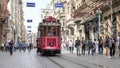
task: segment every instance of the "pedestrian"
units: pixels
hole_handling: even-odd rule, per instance
[[[98,51],[99,53],[97,54],[103,54],[103,38],[101,36],[99,40]]]
[[[66,45],[64,41],[62,44],[64,51],[66,49]]]
[[[23,45],[21,41],[18,41],[19,52],[20,50],[20,53],[23,48]]]
[[[119,56],[120,58],[120,36],[119,34],[118,39],[117,41],[118,45]]]
[[[75,44],[77,55],[78,56],[82,55],[80,53],[80,47],[81,49],[80,45],[80,41],[78,36],[76,42],[75,40]]]
[[[98,53],[98,49],[99,43],[97,40],[98,39],[94,39],[95,51],[95,53]]]
[[[28,50],[30,53],[33,47],[33,44],[30,42],[29,41],[28,48]]]
[[[82,47],[82,55],[85,55],[86,46],[85,41],[83,36],[81,43]]]
[[[6,43],[2,42],[1,45],[1,50],[4,51],[5,49],[4,44]]]
[[[13,47],[14,43],[12,39],[9,44],[9,47],[10,55],[13,55]]]
[[[92,40],[93,39],[89,39],[87,46],[88,46],[88,55],[91,55],[89,54],[94,55],[94,51],[95,47],[94,49],[94,44]]]
[[[70,53],[73,53],[73,47],[74,49],[73,43],[72,39],[71,41],[70,39],[69,45],[69,49]]]
[[[66,42],[66,48],[68,52],[69,50],[69,41]]]
[[[111,42],[109,36],[107,35],[105,39],[104,45],[105,49],[105,53],[106,51],[105,56],[109,58],[110,58],[109,53]]]
[[[71,51],[73,54],[74,48],[74,42],[72,41]]]
[[[111,41],[110,52],[110,58],[113,57],[114,57],[115,53],[115,49],[116,41],[114,37],[112,37],[110,43]]]

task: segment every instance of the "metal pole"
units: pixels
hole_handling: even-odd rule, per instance
[[[101,21],[101,17],[100,13],[101,15],[101,10],[99,8],[98,13],[99,13],[98,18],[99,18],[98,25],[98,39],[100,39],[101,29],[100,30]]]

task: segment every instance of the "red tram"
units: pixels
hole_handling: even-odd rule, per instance
[[[60,22],[56,19],[50,16],[51,17],[49,17],[45,19],[43,19],[43,22],[39,23],[38,30],[37,46],[37,53],[39,53],[39,51],[42,55],[45,54],[49,54],[47,53],[51,54],[55,54],[53,55],[58,54],[62,53],[61,52],[61,26]]]

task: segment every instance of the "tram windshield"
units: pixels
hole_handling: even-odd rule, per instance
[[[41,27],[43,28],[41,31],[41,35],[44,36],[60,36],[60,27],[58,26],[45,26]]]

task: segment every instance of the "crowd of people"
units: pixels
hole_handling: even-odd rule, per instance
[[[104,55],[108,58],[111,58],[115,56],[115,54],[118,54],[120,58],[120,35],[116,37],[114,36],[105,35],[107,36],[105,38],[101,37],[100,38],[99,40],[95,39],[94,40],[90,38],[88,42],[85,42],[85,40],[83,37],[80,41],[80,39],[78,36],[77,39],[74,41],[70,40],[66,42],[64,42],[62,43],[63,49],[65,49],[71,53],[73,53],[73,52],[76,47],[76,52],[77,56],[88,54],[89,55],[99,54],[100,55]]]
[[[16,45],[13,40],[9,40],[7,41],[2,43],[0,49],[3,51],[9,52],[8,51],[10,52],[10,55],[13,55],[13,51],[14,52],[17,50],[21,51],[19,52],[24,51],[25,53],[26,49],[30,52],[33,47],[33,45],[30,41],[26,42],[22,41],[18,41]]]

